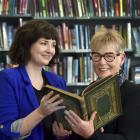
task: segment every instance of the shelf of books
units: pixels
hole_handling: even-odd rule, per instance
[[[99,17],[106,16],[104,17],[113,16],[131,16],[133,13],[132,4],[133,6],[132,0],[122,0],[116,1],[110,0],[112,1],[102,0],[43,0],[41,1],[34,1],[33,4],[33,10],[34,16],[43,17],[96,17],[94,16]]]
[[[103,0],[43,0],[39,1],[35,0],[30,0],[18,1],[12,0],[8,1],[6,0],[0,2],[0,52],[4,53],[8,51],[14,36],[14,33],[17,27],[22,25],[29,20],[34,19],[44,19],[51,23],[55,25],[59,35],[61,55],[60,56],[59,63],[49,68],[47,66],[46,69],[54,72],[64,77],[67,82],[67,84],[72,90],[74,86],[75,87],[82,88],[83,86],[87,86],[90,82],[94,81],[98,77],[94,74],[94,70],[90,56],[90,40],[93,34],[97,31],[103,26],[104,26],[116,29],[121,33],[125,40],[127,45],[127,49],[126,50],[127,54],[133,53],[140,54],[140,48],[139,43],[140,37],[140,9],[140,2],[137,0],[120,0],[116,1],[110,0],[111,1]],[[130,65],[131,55],[128,55],[128,60],[125,65],[125,67],[128,74]]]

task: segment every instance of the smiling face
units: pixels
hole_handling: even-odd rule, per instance
[[[114,75],[114,74],[118,73],[125,60],[125,55],[124,50],[126,47],[125,42],[123,38],[119,32],[117,30],[113,29],[108,29],[104,27],[102,27],[99,31],[95,33],[91,40],[91,46],[92,54],[93,64],[94,68],[93,68],[95,72],[99,78],[104,78],[110,75]],[[99,58],[101,55],[101,59]]]
[[[41,67],[45,65],[48,65],[51,60],[55,54],[55,50],[56,42],[57,41],[50,39],[41,38],[39,39],[34,43],[31,46],[31,51],[30,49],[31,56],[30,61],[27,63],[32,63],[36,65]]]
[[[101,57],[101,60],[97,62],[95,62],[93,61],[94,70],[96,74],[97,74],[99,78],[104,78],[110,75],[113,75],[117,73],[117,71],[118,73],[120,69],[123,64],[125,59],[125,54],[123,53],[119,53],[121,54],[117,56],[116,54],[118,53],[115,48],[116,47],[104,46],[102,47],[99,48],[101,49],[94,49],[94,52],[96,52],[102,55],[104,55],[106,53],[110,53],[110,52],[114,54],[114,56],[115,56],[113,61],[112,62],[108,62],[103,58],[105,57]]]

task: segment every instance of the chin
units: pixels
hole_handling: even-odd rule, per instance
[[[48,65],[50,61],[44,61],[43,63],[44,65]]]

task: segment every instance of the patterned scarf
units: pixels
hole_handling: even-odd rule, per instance
[[[122,69],[119,71],[119,86],[121,86],[124,82],[125,81],[127,76],[125,71]]]

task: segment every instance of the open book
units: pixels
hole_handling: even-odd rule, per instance
[[[52,86],[48,85],[45,86],[46,88],[47,93],[53,90],[55,94],[60,94],[60,97],[64,99],[64,103],[63,103],[66,107],[67,110],[71,109],[72,110],[79,115],[82,119],[87,120],[90,118],[91,114],[95,111],[97,112],[96,117],[94,122],[95,130],[105,125],[117,117],[121,115],[122,111],[121,107],[120,92],[118,82],[118,74],[115,74],[117,75],[107,77],[103,79],[93,82],[85,88],[81,94],[82,95],[77,95],[73,93],[68,92],[63,90],[61,90]],[[58,110],[60,111],[56,111],[53,115],[56,121],[61,122],[65,128],[66,129],[70,130],[71,129],[67,121],[65,120],[64,115],[64,110]]]

